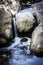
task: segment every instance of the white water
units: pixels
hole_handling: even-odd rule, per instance
[[[27,38],[27,41],[22,41],[20,40],[25,39],[23,37],[21,38],[18,37],[17,33],[16,22],[14,17],[13,20],[14,24],[13,22],[14,26],[15,38],[13,40],[11,45],[7,47],[5,47],[1,49],[0,50],[4,50],[2,51],[6,50],[8,50],[10,52],[11,49],[11,55],[9,59],[7,59],[9,60],[5,62],[8,62],[3,65],[43,65],[43,58],[39,58],[35,56],[31,55],[30,54],[30,49],[29,48],[31,39],[27,37],[25,37],[26,40]],[[29,12],[31,10],[30,8]],[[23,11],[24,13],[24,10]],[[25,9],[25,11],[26,11],[26,10]],[[7,52],[8,51],[6,51],[6,52]],[[1,65],[1,64],[0,63],[0,65]]]
[[[29,49],[30,42],[30,38],[25,37],[27,38],[27,41],[26,42],[22,42],[22,45],[20,40],[24,38],[19,38],[17,33],[17,29],[16,22],[15,18],[13,16],[13,22],[14,30],[15,38],[13,39],[14,43],[13,41],[12,44],[10,46],[2,48],[1,51],[2,49],[5,50],[3,49],[10,50],[16,47],[17,46],[22,46],[20,47],[27,46],[28,46]],[[21,10],[21,12],[27,11],[32,12],[32,8],[27,8],[29,9]]]
[[[15,37],[17,37],[17,30],[15,18],[13,16],[13,23],[14,27]]]

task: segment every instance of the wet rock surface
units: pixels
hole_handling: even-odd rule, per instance
[[[18,11],[19,11],[20,7],[19,1],[13,0],[4,0],[4,3],[7,10],[14,16],[15,16]]]
[[[1,52],[0,50],[0,64],[2,64],[7,61],[7,58],[8,60],[10,56],[10,52],[6,51],[6,52],[2,50]]]
[[[9,42],[7,41],[11,41],[13,39],[13,35],[12,22],[12,17],[10,13],[11,12],[9,12],[5,9],[3,7],[1,8],[0,6],[0,44],[4,44]]]
[[[32,29],[34,25],[35,21],[34,17],[33,17],[32,13],[24,10],[25,11],[19,11],[21,12],[17,13],[16,18],[16,22],[17,28],[19,32],[26,32]]]
[[[37,18],[37,22],[40,23],[43,21],[43,1],[42,1],[38,3],[35,3],[33,6],[33,10],[32,11],[33,15]]]
[[[10,57],[2,64],[5,65],[33,65],[31,64],[36,65],[41,65],[39,64],[43,65],[43,58],[39,57],[35,57],[37,56],[31,54],[29,48],[31,39],[27,37],[26,39],[28,40],[24,42],[23,40],[21,43],[21,41],[23,38],[16,37],[15,39],[15,43],[14,43],[8,48],[9,47],[6,48],[2,50],[4,51],[6,49],[7,52],[10,51],[11,51]],[[7,50],[8,50],[9,51],[7,51]],[[8,54],[9,53],[7,53],[7,54]]]
[[[43,57],[41,57],[37,57],[40,56],[37,54],[40,54],[40,55],[41,56],[42,53],[43,54],[43,22],[40,22],[43,20],[43,18],[40,17],[43,16],[42,12],[43,14],[43,9],[42,11],[43,7],[43,3],[42,2],[36,3],[37,2],[41,0],[35,0],[33,3],[33,0],[1,0],[3,1],[0,0],[0,5],[1,3],[0,8],[1,6],[0,16],[1,14],[0,19],[0,42],[3,42],[1,43],[3,47],[2,47],[0,47],[0,65],[43,65]],[[37,22],[39,23],[37,24],[42,23],[41,26],[40,24],[34,31],[36,32],[32,32],[34,33],[34,34],[27,32],[29,33],[26,32],[25,34],[25,32],[18,35],[17,27],[16,22],[16,18],[14,18],[19,12],[22,13],[20,16],[20,17],[23,16],[21,15],[25,13],[28,12],[30,13],[28,14],[30,18],[31,20],[30,20],[29,20],[29,24],[30,22],[33,24],[32,25],[34,24],[35,21],[35,26],[36,28],[36,24]],[[24,17],[23,15],[24,19],[23,19],[26,23],[28,19],[27,13]],[[35,45],[33,44],[31,44],[31,45],[30,47],[31,40],[31,36],[30,35],[32,34],[33,36],[32,37],[32,43],[34,43],[35,41]],[[3,46],[3,44],[6,44],[4,43],[11,41],[12,39],[12,42],[8,43],[7,44],[7,48],[5,45]],[[14,26],[12,30],[12,24],[11,25],[12,22],[12,18],[13,20],[13,26]],[[27,23],[25,26],[25,31],[29,30],[26,28]],[[13,40],[13,33],[14,31],[15,38]],[[33,53],[33,48],[35,46],[34,52]],[[11,36],[10,33],[8,34],[10,35],[7,35],[8,33],[9,32],[11,32]],[[33,45],[33,47],[31,49],[29,48]],[[23,10],[21,12],[21,10],[23,6]],[[42,15],[40,16],[39,12],[40,14],[40,11]],[[34,17],[35,20],[34,22],[33,20]],[[31,14],[33,16],[30,17]],[[32,19],[33,22],[32,23],[31,21]],[[28,23],[29,27],[32,27],[29,25]],[[22,27],[24,24],[23,22]],[[36,5],[33,4],[34,2],[35,4]],[[4,32],[6,31],[7,29],[7,32]],[[10,28],[11,30],[9,31]],[[37,47],[37,52],[36,50]],[[32,11],[33,9],[33,13]],[[13,14],[13,18],[12,16]],[[33,30],[32,28],[31,30]],[[27,20],[24,20],[25,19]],[[41,21],[40,20],[41,18]],[[13,32],[12,31],[13,29]],[[35,56],[36,55],[38,56]]]
[[[37,54],[38,56],[38,54],[41,55],[42,54],[43,56],[43,24],[41,24],[37,27],[36,28],[33,32],[32,37],[32,38],[30,46],[30,48],[32,52]]]

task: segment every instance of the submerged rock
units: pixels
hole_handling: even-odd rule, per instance
[[[43,55],[43,24],[41,24],[43,23],[39,24],[38,28],[37,26],[36,28],[33,32],[31,41],[30,48],[31,52],[36,54],[37,55]]]
[[[5,50],[1,51],[0,49],[0,63],[1,65],[9,59],[10,55],[10,51],[3,51]]]
[[[26,42],[28,39],[25,37],[24,36],[22,40],[21,38],[21,42]]]
[[[35,21],[35,20],[31,12],[25,11],[24,12],[22,11],[16,14],[16,20],[17,28],[19,32],[30,32],[34,25]]]
[[[13,35],[12,22],[12,14],[11,16],[10,12],[9,12],[5,9],[6,8],[0,7],[0,44],[4,44],[7,43],[13,39]]]

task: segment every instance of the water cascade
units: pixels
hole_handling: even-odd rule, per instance
[[[15,37],[17,37],[17,30],[15,18],[13,16],[13,23],[14,27]]]
[[[29,49],[29,46],[30,46],[30,41],[32,40],[29,38],[28,37],[22,37],[20,38],[20,37],[18,37],[18,35],[17,35],[17,27],[16,27],[16,21],[15,21],[15,18],[13,18],[14,31],[15,33],[14,34],[15,34],[15,38],[12,40],[11,45],[7,47],[5,47],[1,49],[0,50],[3,50],[5,52],[5,51],[7,52],[8,51],[10,52],[11,51],[11,55],[10,58],[8,59],[8,61],[5,62],[3,65],[43,65],[43,58],[39,58],[35,56],[30,54],[30,49]],[[25,10],[26,12],[28,9]],[[32,10],[31,8],[29,11]],[[24,12],[24,10],[22,12]],[[6,50],[8,50],[6,51]],[[0,65],[2,65],[0,64]]]

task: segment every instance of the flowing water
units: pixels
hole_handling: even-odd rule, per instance
[[[15,37],[17,37],[17,33],[16,22],[14,17],[13,19],[13,23],[14,27]]]
[[[4,50],[3,51],[3,53],[8,55],[9,55],[9,57],[5,62],[2,63],[4,64],[0,63],[0,65],[43,65],[43,58],[39,57],[35,57],[37,56],[31,54],[30,51],[30,47],[29,49],[31,39],[27,37],[21,37],[21,38],[17,36],[17,34],[16,23],[15,18],[13,18],[14,26],[15,38],[13,40],[11,45],[7,47],[1,48],[0,51]],[[23,9],[23,11],[24,11],[24,10]],[[26,10],[25,9],[25,11],[26,11]],[[7,52],[8,53],[6,53],[6,52]],[[10,53],[11,54],[9,54],[9,53]],[[2,55],[3,55],[3,54],[2,53]],[[4,56],[5,56],[5,55],[4,54]],[[3,59],[3,58],[2,57],[2,59]]]

